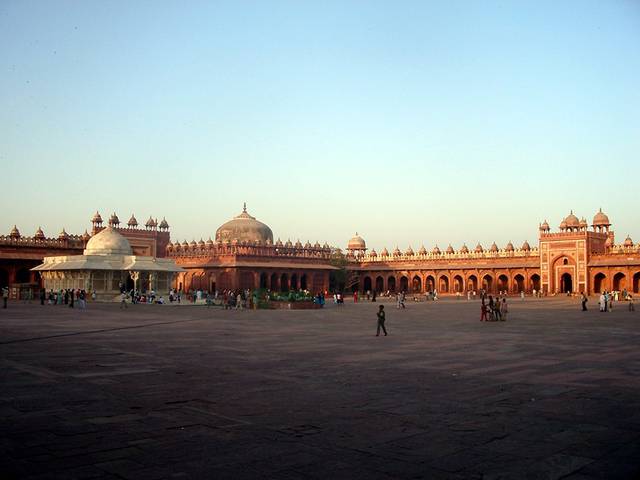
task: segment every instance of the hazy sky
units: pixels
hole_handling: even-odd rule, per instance
[[[640,203],[637,192],[640,169],[640,1],[546,1],[454,2],[294,1],[214,2],[1,0],[0,9],[0,232],[7,234],[14,223],[30,236],[40,224],[47,235],[57,235],[63,226],[71,233],[83,232],[96,208],[105,217],[114,210],[125,222],[133,211],[142,223],[150,214],[170,221],[173,240],[208,238],[247,201],[249,212],[272,227],[276,237],[326,242],[343,247],[356,230],[374,247],[467,245],[530,241],[536,244],[538,223],[547,217],[554,229],[570,209],[590,221],[600,205],[611,218],[619,242],[628,234],[640,241]]]

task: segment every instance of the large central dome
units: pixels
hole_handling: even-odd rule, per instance
[[[110,226],[109,226],[90,238],[86,245],[84,252],[84,255],[132,255],[132,250],[129,241],[117,231]]]
[[[223,242],[229,241],[232,242],[236,241],[241,243],[248,242],[273,243],[273,234],[270,228],[262,222],[258,221],[247,212],[245,203],[242,213],[225,223],[216,230],[216,241]]]

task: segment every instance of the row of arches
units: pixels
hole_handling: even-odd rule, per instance
[[[12,281],[9,270],[5,269],[4,268],[0,269],[0,288],[4,287],[9,285],[9,283],[21,284],[38,283],[37,276],[32,273],[29,268],[25,267],[20,268],[16,269]]]
[[[594,293],[601,293],[606,290],[613,291],[622,291],[626,290],[635,293],[640,293],[640,272],[636,272],[631,275],[620,271],[607,275],[608,272],[599,271],[593,275],[592,286]]]
[[[505,274],[496,275],[487,273],[482,275],[471,274],[467,275],[457,274],[450,275],[446,274],[421,276],[417,275],[379,275],[375,276],[365,275],[360,282],[354,285],[353,290],[384,292],[388,291],[392,292],[401,291],[413,293],[422,293],[436,290],[440,293],[462,293],[468,291],[478,291],[482,289],[490,293],[501,291],[507,291],[515,293],[540,289],[540,278],[539,274],[532,274],[527,280],[524,275],[519,273],[510,278]]]
[[[187,291],[192,290],[203,290],[210,291],[232,289],[250,289],[263,288],[278,292],[296,291],[298,290],[321,291],[325,290],[325,279],[322,273],[291,271],[264,271],[260,272],[250,271],[194,271],[181,274],[176,281],[176,288]]]

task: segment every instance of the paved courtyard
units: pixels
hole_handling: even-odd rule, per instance
[[[92,305],[85,311],[63,307],[15,304],[0,312],[0,433],[1,478],[107,478],[144,479],[179,478],[373,479],[412,478],[623,479],[640,478],[640,315],[619,307],[611,313],[599,313],[592,297],[588,313],[579,312],[579,302],[563,299],[513,299],[508,323],[479,323],[479,303],[452,299],[413,305],[400,312],[387,302],[389,337],[375,337],[375,304],[361,303],[315,311],[225,311],[198,306],[135,306],[123,311],[116,305]]]

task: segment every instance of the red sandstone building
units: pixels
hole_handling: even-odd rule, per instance
[[[435,290],[440,294],[454,294],[483,289],[489,292],[507,291],[511,293],[541,291],[550,293],[575,292],[599,293],[604,290],[625,290],[640,293],[640,248],[628,236],[622,244],[617,244],[608,217],[600,211],[594,217],[590,227],[584,218],[580,220],[572,213],[561,222],[558,231],[552,232],[546,221],[539,226],[538,246],[531,247],[526,241],[519,249],[509,243],[503,249],[494,244],[487,251],[479,244],[471,251],[465,244],[457,251],[450,246],[443,252],[436,246],[430,252],[423,247],[415,253],[410,247],[404,253],[397,249],[392,252],[368,250],[365,241],[357,235],[350,240],[346,252],[346,267],[351,273],[347,288],[362,291],[402,291],[420,293]],[[170,241],[169,226],[164,218],[160,223],[151,218],[141,228],[133,215],[122,227],[115,213],[107,222],[129,240],[135,255],[169,257],[186,270],[177,277],[175,287],[186,291],[200,289],[211,291],[242,288],[268,288],[275,291],[299,290],[324,291],[333,289],[338,250],[327,245],[273,241],[272,229],[248,214],[245,207],[242,213],[223,225],[216,231],[215,240],[174,243]],[[0,286],[9,285],[14,298],[41,285],[40,277],[30,269],[41,263],[46,256],[80,255],[91,235],[69,235],[63,230],[57,238],[47,238],[40,228],[33,237],[23,237],[15,226],[8,236],[0,236]],[[102,218],[97,212],[92,219],[92,236],[103,229]]]

